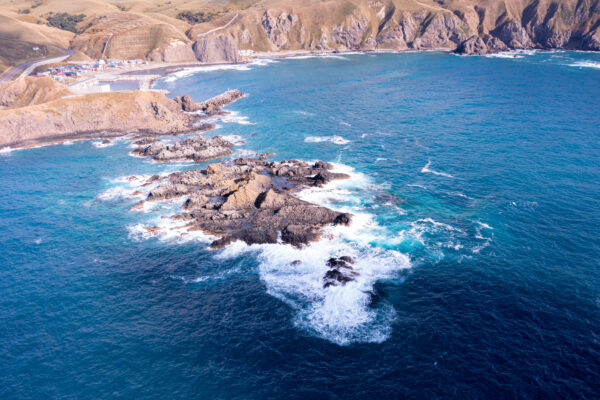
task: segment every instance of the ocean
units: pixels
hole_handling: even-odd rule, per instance
[[[202,167],[208,163],[159,163],[131,156],[131,142],[121,139],[108,146],[93,140],[0,153],[0,399],[196,398],[205,399],[463,398],[600,398],[600,53],[524,51],[485,57],[462,57],[437,52],[390,54],[342,54],[255,61],[249,64],[190,68],[158,80],[156,87],[200,101],[229,89],[240,89],[248,95],[229,107],[230,116],[214,118],[218,128],[202,135],[221,135],[237,142],[234,157],[273,152],[272,159],[325,160],[352,178],[301,192],[300,198],[354,214],[352,226],[329,228],[321,241],[301,249],[281,244],[247,246],[239,241],[222,250],[208,249],[209,236],[183,232],[172,219],[182,200],[157,202],[139,212],[128,208],[142,198],[137,192],[144,176]],[[328,257],[345,255],[355,258],[358,278],[344,286],[323,288],[322,279]],[[156,235],[145,228],[160,227]]]

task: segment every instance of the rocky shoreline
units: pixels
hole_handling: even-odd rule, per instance
[[[78,139],[100,139],[131,135],[135,139],[165,135],[178,135],[209,130],[215,127],[206,121],[209,116],[226,114],[222,107],[241,98],[244,94],[238,90],[229,90],[221,95],[197,104],[188,96],[171,99],[161,92],[155,91],[131,91],[100,93],[76,96],[68,96],[41,103],[15,108],[0,109],[0,148],[30,147],[47,143]]]

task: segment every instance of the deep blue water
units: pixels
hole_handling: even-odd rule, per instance
[[[239,135],[246,143],[236,148],[239,154],[275,152],[274,159],[324,159],[352,173],[352,179],[303,196],[355,214],[354,227],[332,232],[325,241],[300,251],[277,245],[249,248],[238,243],[223,251],[211,251],[202,237],[181,238],[164,217],[173,213],[178,204],[163,203],[147,214],[128,211],[136,185],[118,178],[198,167],[194,164],[159,164],[130,156],[127,140],[99,149],[93,141],[3,153],[0,162],[0,399],[194,398],[209,399],[320,398],[600,398],[600,54],[563,52],[523,54],[518,58],[459,57],[438,53],[354,55],[287,60],[226,69],[206,68],[160,80],[158,87],[201,100],[233,87],[250,94],[229,108],[236,112],[208,134]],[[359,281],[342,288],[322,289],[320,280],[327,256],[350,254],[358,261]],[[165,227],[159,237],[147,237],[143,226]],[[287,264],[301,258],[298,267]]]

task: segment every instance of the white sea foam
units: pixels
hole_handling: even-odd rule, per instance
[[[180,280],[186,284],[194,284],[201,283],[209,281],[219,281],[224,280],[235,274],[239,273],[243,270],[238,267],[211,274],[203,275],[192,278],[187,278],[183,276],[176,275],[172,275],[169,277],[176,280]]]
[[[121,186],[114,186],[101,193],[97,196],[98,199],[104,201],[109,201],[121,199],[135,199],[137,198],[141,200],[145,196],[142,194],[134,194],[135,191],[130,188]]]
[[[237,135],[224,135],[220,137],[224,138],[223,139],[228,141],[234,144],[235,145],[240,145],[244,143],[244,142],[241,136]]]
[[[488,224],[481,221],[474,221],[483,228],[492,230],[495,228],[493,228],[489,225]]]
[[[298,194],[301,199],[341,211],[353,213],[353,222],[349,227],[339,226],[326,228],[320,241],[299,249],[287,244],[246,245],[242,242],[236,242],[221,251],[217,257],[222,258],[234,257],[246,252],[256,252],[260,262],[259,273],[269,293],[288,304],[296,311],[295,325],[337,344],[344,345],[354,342],[381,342],[387,339],[391,333],[391,324],[396,315],[392,305],[385,303],[376,307],[371,306],[371,295],[378,280],[393,278],[402,270],[411,266],[409,257],[397,251],[385,249],[374,244],[389,244],[390,234],[374,220],[373,215],[366,213],[359,197],[353,195],[358,190],[363,196],[371,185],[367,177],[346,166],[336,164],[334,171],[350,174],[351,179],[332,182],[324,187],[306,189]],[[355,260],[354,271],[358,273],[356,280],[341,286],[323,287],[323,278],[328,269],[326,262],[330,257],[351,256]]]
[[[0,151],[0,155],[2,154],[6,155],[18,149],[14,149],[8,146],[7,147],[1,148]]]
[[[344,121],[340,121],[339,123],[344,126],[352,127],[350,126],[353,126],[349,123]]]
[[[96,199],[103,201],[128,200],[134,200],[132,199],[142,200],[147,192],[152,188],[159,184],[160,182],[155,183],[146,187],[142,190],[138,190],[145,184],[150,177],[150,175],[137,175],[133,176],[124,176],[109,180],[113,185],[98,195]]]
[[[220,65],[212,65],[197,67],[192,67],[181,70],[168,75],[164,80],[167,82],[172,82],[178,79],[190,76],[194,74],[205,72],[212,72],[216,71],[229,70],[246,71],[251,69],[250,64],[222,64]]]
[[[295,110],[294,113],[306,116],[310,116],[311,117],[316,115],[313,113],[301,110]]]
[[[252,67],[262,67],[277,62],[276,60],[265,58],[252,60],[252,62],[240,64],[226,64],[210,65],[194,67],[184,68],[184,69],[170,74],[163,79],[167,82],[172,82],[178,79],[190,76],[198,73],[220,71],[230,70],[241,71],[247,71],[252,69]]]
[[[427,190],[427,187],[423,186],[424,185],[414,184],[407,184],[408,187],[415,187],[420,188],[426,190]]]
[[[223,249],[215,251],[215,258],[227,259],[249,252],[255,253],[259,261],[259,276],[266,286],[269,293],[291,306],[295,313],[294,324],[320,337],[341,345],[357,342],[382,342],[390,336],[396,314],[391,304],[383,302],[374,307],[371,303],[374,285],[378,280],[396,278],[400,270],[411,267],[409,258],[400,252],[384,248],[392,236],[385,228],[378,225],[373,215],[366,212],[362,202],[372,191],[373,185],[367,176],[341,164],[334,164],[334,171],[349,174],[351,179],[334,181],[320,188],[311,188],[301,191],[298,195],[301,199],[341,211],[353,213],[353,223],[349,226],[332,226],[325,229],[321,240],[301,248],[281,243],[276,244],[248,245],[240,241],[235,242]],[[207,244],[216,238],[201,232],[189,232],[184,222],[163,216],[127,227],[132,240],[145,240],[152,237],[170,243],[181,243],[193,240]],[[341,286],[323,287],[325,274],[329,269],[326,263],[330,257],[349,256],[355,260],[354,271],[358,273],[356,280]],[[220,278],[211,274],[185,280],[190,283]]]
[[[102,148],[112,146],[114,145],[114,141],[109,141],[109,143],[103,143],[103,141],[93,141],[92,144],[97,148]],[[137,148],[137,146],[135,145],[133,146]]]
[[[580,61],[569,64],[568,65],[572,67],[585,68],[587,68],[600,69],[600,62],[599,62],[584,60],[585,61]]]
[[[255,123],[248,121],[248,117],[240,115],[239,112],[235,111],[230,111],[230,114],[226,116],[219,117],[218,120],[220,120],[226,123],[236,123],[242,125],[255,125]]]
[[[309,143],[330,142],[337,145],[344,145],[350,143],[350,141],[342,137],[337,135],[332,135],[334,136],[310,136],[305,138],[304,142]]]
[[[72,145],[75,143],[72,141],[65,141],[61,143],[63,144],[61,145],[67,146]]]
[[[333,54],[327,53],[323,53],[325,54],[317,54],[301,55],[290,57],[287,59],[294,60],[302,60],[316,58],[334,59],[345,60],[349,60],[349,59],[340,55]]]
[[[174,219],[163,215],[152,219],[144,223],[135,224],[128,227],[129,237],[133,240],[139,241],[146,240],[150,238],[157,238],[158,240],[172,244],[180,244],[193,241],[195,242],[210,243],[217,238],[200,231],[190,231],[184,221]]]
[[[443,172],[441,172],[430,169],[431,163],[431,162],[429,159],[427,163],[421,170],[421,173],[430,173],[435,175],[442,176],[450,178],[454,178],[454,176],[450,174]]]
[[[523,58],[526,56],[534,55],[536,54],[536,50],[514,50],[512,51],[508,51],[491,54],[486,55],[485,57],[492,58]]]

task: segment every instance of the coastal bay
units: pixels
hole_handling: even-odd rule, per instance
[[[195,66],[162,77],[155,86],[183,111],[185,94],[197,104],[235,87],[247,95],[201,120],[214,128],[198,133],[153,135],[149,138],[69,141],[47,147],[3,152],[0,156],[0,241],[0,328],[2,332],[0,385],[5,397],[171,397],[240,398],[373,397],[534,397],[592,398],[596,396],[598,347],[596,341],[600,277],[597,270],[599,177],[597,92],[600,60],[594,52],[516,52],[498,56],[462,57],[438,52],[391,54],[332,54],[271,60],[258,64]],[[300,172],[301,184],[284,194],[339,214],[351,214],[350,223],[321,226],[318,240],[295,245],[276,234],[264,243],[240,239],[211,247],[212,243],[227,236],[213,226],[190,230],[189,223],[206,223],[184,214],[205,209],[203,216],[252,218],[247,210],[275,209],[280,199],[268,190],[285,190],[286,174],[315,166],[347,178],[317,182],[318,171]],[[247,168],[245,178],[211,195],[203,189],[208,170],[225,174],[231,169]],[[184,149],[205,150],[217,135],[232,146],[216,141],[224,158],[207,160]],[[239,190],[229,206],[208,212],[207,204],[218,206]]]

